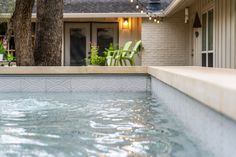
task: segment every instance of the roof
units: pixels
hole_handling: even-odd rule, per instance
[[[130,3],[130,0],[64,0],[65,5],[64,10],[65,13],[134,13],[139,12],[141,11],[136,9],[136,4],[137,4],[135,0],[134,1],[133,3]],[[151,11],[154,12],[159,11],[164,9],[169,5],[172,0],[139,0],[143,6],[147,8]]]
[[[132,3],[130,3],[130,0],[64,0],[65,5],[64,8],[64,13],[137,13],[141,11],[136,9],[136,0]],[[170,4],[172,0],[139,0],[143,6],[147,8],[152,12],[156,12],[164,9]],[[9,12],[8,8],[12,6],[8,4],[10,0],[0,0],[0,12],[5,13]]]
[[[137,3],[135,1],[132,3],[131,4],[129,0],[64,0],[65,4],[65,13],[133,13],[138,12],[140,11],[136,9],[136,5]],[[171,1],[172,0],[161,0],[161,4],[159,0],[139,0],[143,6],[148,8],[153,11],[158,11],[162,9],[165,9]]]

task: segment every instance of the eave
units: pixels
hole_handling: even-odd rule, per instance
[[[170,16],[184,8],[187,7],[192,4],[195,0],[173,0],[168,7],[164,10],[163,14],[165,15],[163,16]]]
[[[68,19],[85,18],[112,18],[129,17],[146,17],[146,14],[144,13],[64,13],[63,16],[64,19]],[[1,15],[0,13],[0,18],[5,19],[7,19],[11,17],[11,14],[9,13],[2,13]],[[36,13],[33,13],[32,16],[33,19],[36,18]],[[157,14],[160,15],[161,15],[161,13]]]

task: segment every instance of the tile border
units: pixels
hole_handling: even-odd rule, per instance
[[[139,75],[132,74],[128,75],[120,75],[108,74],[104,75],[92,74],[87,75],[30,75],[5,75],[2,78],[0,74],[0,93],[8,92],[44,92],[48,93],[53,92],[113,92],[111,91],[118,92],[145,92],[150,91],[150,83],[151,79],[147,75],[143,75],[137,74]]]

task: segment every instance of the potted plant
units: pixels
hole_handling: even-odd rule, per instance
[[[90,65],[97,66],[105,66],[106,61],[106,57],[102,56],[99,56],[98,51],[98,47],[96,45],[92,45],[91,48],[90,63]]]
[[[4,56],[6,52],[6,48],[5,50],[4,46],[2,42],[0,42],[0,61],[3,61],[4,60]]]

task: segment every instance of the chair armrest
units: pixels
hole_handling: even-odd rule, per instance
[[[133,52],[129,50],[122,50],[121,54],[122,52],[122,57],[124,57],[131,54]]]
[[[114,52],[115,54],[117,50],[113,50],[115,51],[108,51],[107,56],[113,56]]]

